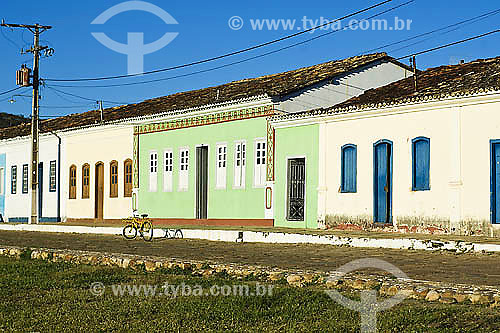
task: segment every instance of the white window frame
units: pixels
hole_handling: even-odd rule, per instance
[[[189,170],[190,152],[188,147],[184,147],[179,149],[179,175],[178,190],[181,191],[188,191],[189,185]]]
[[[163,175],[164,183],[163,190],[165,192],[172,192],[173,190],[173,178],[174,160],[173,149],[169,148],[164,150],[163,158],[164,156]]]
[[[227,183],[227,143],[216,143],[215,165],[216,175],[215,173],[216,179],[216,189],[226,189]]]
[[[28,194],[29,192],[29,173],[30,175],[29,169],[29,165],[27,164],[23,164],[22,169],[22,186],[21,190],[22,194]]]
[[[254,140],[254,188],[261,188],[265,187],[266,183],[267,175],[267,141],[263,138],[259,138]],[[260,148],[257,147],[260,146]]]
[[[53,160],[49,162],[49,192],[56,192],[57,190],[57,161],[55,160]],[[53,184],[53,188],[52,186]]]
[[[158,155],[157,151],[150,151],[149,156],[149,191],[152,192],[156,192],[158,187]]]
[[[248,151],[246,141],[244,140],[235,141],[234,148],[234,166],[233,189],[244,189],[245,187],[246,174],[247,154]],[[238,155],[238,146],[241,150],[240,155]]]
[[[10,188],[10,192],[13,196],[14,195],[18,193],[17,188],[17,180],[18,178],[17,165],[12,165],[11,167]]]

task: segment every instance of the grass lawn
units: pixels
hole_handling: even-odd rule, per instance
[[[310,287],[300,289],[281,284],[275,285],[272,295],[263,297],[228,296],[154,297],[123,296],[119,297],[112,294],[110,286],[118,284],[163,284],[166,280],[172,285],[184,283],[193,286],[200,285],[207,289],[213,285],[247,284],[253,286],[256,281],[239,281],[221,275],[209,278],[195,277],[172,271],[161,271],[146,273],[115,268],[53,263],[24,259],[18,260],[0,257],[0,331],[34,331],[38,332],[59,331],[195,331],[312,331],[359,332],[359,315],[336,304],[321,290]],[[500,332],[500,310],[467,304],[463,305],[433,304],[408,300],[379,316],[379,332]],[[93,296],[89,290],[90,285],[98,280],[108,287],[103,296]]]

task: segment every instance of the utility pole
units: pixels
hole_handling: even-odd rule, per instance
[[[31,133],[31,139],[32,143],[31,150],[31,186],[32,190],[31,213],[30,224],[38,224],[39,220],[38,211],[38,194],[39,190],[38,173],[39,147],[39,87],[40,83],[39,72],[39,60],[41,51],[46,50],[46,56],[53,54],[53,49],[49,49],[48,46],[39,46],[39,38],[40,34],[47,30],[53,28],[50,26],[44,26],[37,24],[33,25],[17,24],[6,24],[2,19],[1,27],[22,28],[30,30],[34,36],[34,44],[31,49],[25,51],[21,51],[22,54],[27,53],[33,53],[34,57],[33,64],[33,72],[32,81],[33,93],[32,110]]]

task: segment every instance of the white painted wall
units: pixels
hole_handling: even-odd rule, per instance
[[[31,174],[29,174],[28,181],[28,193],[22,193],[23,169],[23,164],[28,164],[31,173],[31,140],[28,138],[6,140],[0,144],[0,151],[6,154],[6,169],[5,173],[6,177],[5,190],[5,217],[6,222],[10,218],[26,218],[31,216]],[[43,201],[42,213],[43,217],[48,217],[53,218],[57,217],[57,192],[49,192],[50,161],[57,161],[58,157],[58,142],[57,138],[51,135],[46,135],[40,137],[40,146],[39,161],[43,163]],[[17,190],[16,194],[11,194],[11,172],[13,164],[17,166]]]
[[[64,157],[62,167],[62,196],[65,203],[65,217],[75,219],[93,219],[95,215],[95,167],[98,162],[104,162],[104,219],[118,219],[132,215],[132,201],[130,197],[124,197],[124,162],[128,159],[133,159],[133,125],[110,125],[110,126],[90,128],[63,133]],[[115,159],[118,163],[118,198],[110,198],[110,163]],[[90,164],[90,182],[89,199],[82,199],[82,166],[86,163]],[[76,199],[69,199],[69,169],[72,164],[77,166],[77,192]]]
[[[470,219],[482,221],[490,221],[490,139],[500,139],[500,94],[466,98],[345,114],[321,119],[326,132],[320,138],[320,151],[326,155],[319,159],[326,164],[319,166],[320,174],[324,172],[326,191],[324,210],[318,212],[319,216],[326,214],[373,217],[373,144],[380,139],[393,140],[393,214],[395,224],[402,217],[422,217],[444,219],[449,219],[454,223]],[[412,191],[412,167],[411,144],[412,138],[423,136],[430,138],[430,191]],[[341,147],[349,143],[357,145],[357,193],[340,193],[341,171]]]
[[[330,107],[343,102],[351,98],[362,94],[366,89],[377,88],[413,75],[413,73],[407,69],[391,62],[383,61],[385,62],[377,62],[338,77],[331,82],[324,82],[315,86],[308,88],[286,97],[280,104],[278,108],[289,112],[296,112],[324,107]]]
[[[379,116],[361,119],[335,122],[326,124],[325,150],[327,195],[326,208],[326,214],[357,215],[373,216],[373,144],[379,140],[384,139],[393,141],[393,216],[436,216],[449,217],[450,213],[449,206],[447,202],[450,162],[449,149],[451,142],[447,134],[450,130],[449,125],[450,112],[446,110],[435,112],[420,112],[388,116]],[[431,155],[430,178],[431,191],[412,191],[412,139],[422,136],[430,138]],[[357,148],[357,193],[340,193],[341,171],[341,147],[346,144],[355,144]]]

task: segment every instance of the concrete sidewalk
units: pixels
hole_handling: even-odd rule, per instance
[[[376,248],[410,250],[449,251],[458,253],[473,252],[500,252],[500,244],[479,243],[455,240],[443,240],[423,239],[421,234],[420,239],[400,236],[392,238],[360,237],[339,236],[328,234],[305,234],[288,232],[256,231],[189,229],[183,229],[184,238],[191,239],[225,242],[240,242],[282,244],[315,244],[341,246],[360,248]],[[58,233],[117,235],[122,235],[122,227],[87,226],[49,225],[7,224],[0,224],[0,230],[11,231],[32,231]],[[163,238],[165,233],[162,228],[155,228],[154,238]]]

